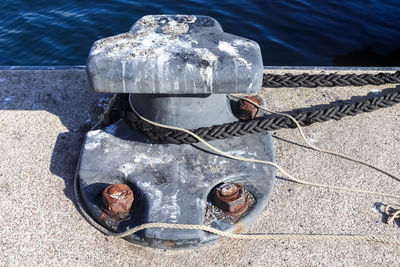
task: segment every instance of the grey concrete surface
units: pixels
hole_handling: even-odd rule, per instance
[[[326,266],[349,265],[399,265],[400,248],[390,245],[363,242],[279,240],[269,241],[247,241],[223,239],[213,246],[191,251],[165,251],[135,246],[121,239],[104,236],[87,223],[76,209],[72,192],[73,177],[83,136],[95,119],[97,100],[104,95],[89,92],[84,70],[79,68],[52,70],[1,70],[0,78],[0,266],[161,266],[218,266],[315,265]],[[292,233],[358,234],[381,235],[398,240],[400,236],[399,226],[382,223],[382,216],[377,208],[382,203],[393,203],[393,199],[326,190],[287,182],[279,175],[275,189],[265,207],[263,214],[247,232]],[[370,113],[306,127],[305,132],[315,145],[356,156],[396,173],[400,174],[400,105]],[[291,173],[305,180],[400,194],[399,182],[366,167],[304,148],[296,130],[280,130],[273,133],[278,162]],[[312,106],[347,99],[356,100],[358,96],[378,94],[382,91],[399,90],[399,86],[389,85],[379,87],[306,89],[302,88],[262,89],[261,94],[270,108],[279,111]]]

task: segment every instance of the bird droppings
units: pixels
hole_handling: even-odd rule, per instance
[[[212,18],[204,16],[164,15],[157,16],[145,16],[135,23],[129,32],[96,41],[92,46],[87,63],[88,76],[94,89],[99,92],[142,93],[168,93],[173,94],[190,93],[197,94],[220,93],[238,93],[257,92],[261,86],[263,67],[260,49],[256,42],[223,32],[218,22]]]

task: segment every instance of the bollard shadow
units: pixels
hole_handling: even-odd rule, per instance
[[[65,185],[64,192],[67,198],[74,202],[73,191],[73,184],[75,171],[79,156],[82,142],[86,133],[97,119],[98,114],[97,107],[98,100],[105,94],[99,94],[91,91],[88,86],[85,69],[83,68],[56,68],[52,67],[48,68],[8,70],[4,68],[0,69],[0,110],[21,110],[46,111],[58,117],[63,125],[67,130],[58,135],[54,145],[49,166],[50,172],[64,180]],[[53,126],[43,124],[42,127],[46,127],[46,130],[51,131]],[[50,144],[54,140],[47,140]]]

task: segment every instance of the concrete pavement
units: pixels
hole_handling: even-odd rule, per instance
[[[98,100],[104,95],[93,93],[88,88],[84,68],[66,69],[42,70],[0,70],[0,266],[43,265],[78,266],[178,266],[182,265],[205,266],[326,265],[397,265],[400,257],[400,248],[390,245],[362,242],[285,240],[265,241],[248,241],[223,239],[215,245],[197,250],[169,251],[139,247],[117,238],[104,236],[85,221],[76,209],[73,194],[73,178],[82,140],[85,133],[96,120]],[[399,226],[382,223],[382,215],[377,208],[383,203],[393,203],[393,199],[334,191],[301,185],[288,182],[279,174],[276,186],[262,215],[248,231],[252,233],[272,233],[353,234],[382,235],[399,240],[400,230]],[[315,124],[304,129],[312,143],[323,148],[354,155],[400,175],[400,105],[393,107],[336,121]],[[304,148],[297,130],[290,129],[272,132],[278,163],[291,173],[304,180],[343,186],[400,194],[400,183],[369,168]],[[262,89],[261,94],[269,108],[278,111],[287,111],[295,108],[315,106],[345,99],[355,100],[360,96],[378,94],[382,91],[399,90],[400,86],[389,85],[377,87],[319,88],[314,89],[298,88]],[[289,71],[277,69],[277,73]]]

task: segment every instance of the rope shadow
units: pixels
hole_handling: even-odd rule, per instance
[[[282,113],[291,114],[289,115],[296,114],[302,112],[313,112],[318,110],[327,109],[335,106],[351,104],[355,102],[359,102],[368,100],[375,97],[379,97],[384,95],[387,94],[393,93],[400,92],[400,85],[398,86],[382,89],[381,92],[371,92],[366,95],[362,96],[353,96],[349,99],[345,100],[337,100],[328,104],[324,104],[314,105],[307,108],[299,108],[288,111],[289,110],[283,111],[280,112]],[[272,114],[267,116],[277,116],[279,115],[275,115]]]

